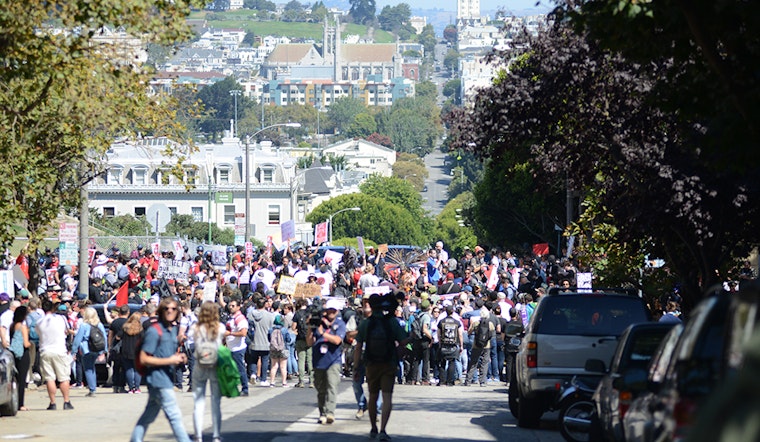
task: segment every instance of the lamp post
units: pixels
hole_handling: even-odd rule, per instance
[[[359,207],[352,207],[350,208],[345,208],[338,211],[334,213],[329,216],[329,241],[330,245],[332,245],[333,235],[333,217],[338,214],[347,211],[359,211],[362,209]]]
[[[246,135],[245,150],[245,241],[249,241],[250,215],[250,180],[249,157],[249,153],[250,139],[254,137],[265,130],[275,127],[282,127],[280,126],[296,128],[301,127],[301,123],[279,123],[264,127],[250,135]]]
[[[234,129],[235,133],[230,135],[233,136],[237,136],[238,131],[238,127],[237,122],[238,124],[237,103],[237,97],[243,92],[240,90],[231,90],[229,91],[230,95],[234,97],[234,106],[235,122]]]

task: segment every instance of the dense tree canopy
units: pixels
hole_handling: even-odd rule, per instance
[[[354,22],[362,24],[374,21],[376,12],[376,0],[348,0],[351,6],[349,12]]]
[[[230,76],[221,81],[205,87],[199,90],[196,98],[202,102],[207,113],[202,119],[200,123],[200,129],[207,134],[212,139],[218,138],[225,130],[229,130],[231,120],[235,119],[235,101],[237,101],[237,117],[238,121],[244,119],[247,113],[247,109],[253,106],[253,102],[242,94],[243,87],[236,81],[234,77]],[[232,90],[238,90],[242,92],[235,97],[231,94]]]
[[[714,110],[698,119],[695,114],[702,106],[698,102],[683,113],[679,111],[687,99],[679,95],[670,60],[654,56],[646,63],[631,62],[622,55],[600,47],[599,41],[568,29],[562,20],[547,33],[530,42],[530,50],[521,55],[514,52],[499,54],[504,65],[511,61],[511,73],[502,72],[491,87],[478,94],[472,111],[457,110],[450,117],[452,146],[472,150],[481,158],[493,158],[496,164],[509,157],[518,163],[527,161],[536,171],[538,185],[550,185],[566,178],[570,188],[596,200],[592,207],[617,227],[615,240],[642,245],[651,255],[665,257],[669,266],[683,278],[689,302],[700,296],[701,288],[716,281],[716,272],[731,262],[732,257],[746,255],[747,246],[758,242],[758,231],[749,220],[757,219],[757,166],[752,164],[726,168],[718,167],[710,146]],[[751,141],[751,131],[746,131],[748,138],[740,145],[723,145],[728,157],[750,159],[738,153]],[[683,67],[679,76],[686,78],[703,75]],[[680,102],[662,100],[666,84],[670,86],[669,97]]]
[[[381,29],[391,32],[397,33],[406,24],[410,21],[411,15],[411,9],[409,5],[405,3],[401,3],[395,6],[390,6],[388,5],[384,6],[377,18],[380,25]]]

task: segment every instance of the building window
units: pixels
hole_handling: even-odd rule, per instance
[[[186,183],[189,184],[194,185],[196,182],[196,173],[195,169],[187,169],[186,174]]]
[[[146,180],[147,174],[147,170],[145,169],[133,169],[132,174],[133,172],[133,184],[138,185],[144,185],[148,182]]]
[[[114,217],[115,215],[115,208],[113,207],[105,207],[101,210],[103,210],[103,216],[107,218]]]
[[[121,184],[121,180],[122,170],[121,168],[111,168],[113,169],[109,169],[107,177],[107,183],[110,184]]]
[[[142,217],[146,216],[146,208],[144,207],[135,207],[134,211],[135,217],[139,217],[142,216]]]
[[[235,221],[235,206],[233,205],[225,205],[224,208],[224,224],[230,225],[234,225]]]
[[[261,182],[268,183],[272,183],[273,181],[274,170],[272,169],[262,169],[262,177]]]
[[[279,225],[280,223],[280,206],[276,205],[269,205],[268,208],[268,224],[271,225]]]
[[[203,207],[191,207],[191,212],[194,222],[202,222],[204,221],[203,212]]]
[[[169,210],[172,217],[176,215],[177,215],[177,207],[169,207]]]
[[[230,170],[228,169],[220,169],[219,172],[219,183],[222,184],[229,184],[230,182]]]

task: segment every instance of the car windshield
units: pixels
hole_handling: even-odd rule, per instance
[[[627,326],[633,323],[647,321],[646,310],[639,299],[634,297],[594,295],[590,296],[565,296],[561,295],[548,297],[542,300],[543,313],[533,332],[544,334],[558,335],[611,336],[619,336]]]

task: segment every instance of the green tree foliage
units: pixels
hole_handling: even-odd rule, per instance
[[[388,5],[384,6],[377,18],[380,25],[381,29],[391,32],[396,33],[401,29],[411,20],[411,9],[409,5],[405,3],[401,3],[395,6],[390,6]]]
[[[376,7],[376,0],[348,0],[351,6],[349,12],[349,13],[355,23],[364,24],[375,21]]]
[[[738,256],[746,256],[748,247],[758,243],[758,232],[749,221],[757,218],[757,164],[752,158],[758,150],[750,128],[745,129],[743,142],[731,143],[732,135],[726,134],[719,159],[714,137],[732,122],[738,131],[742,126],[741,105],[731,108],[735,111],[730,118],[731,99],[717,99],[712,88],[702,93],[689,89],[689,97],[681,93],[686,84],[701,83],[715,73],[703,67],[700,52],[685,45],[680,48],[690,53],[691,66],[682,65],[676,76],[673,70],[676,59],[653,57],[647,63],[633,62],[598,45],[596,40],[571,32],[561,19],[553,29],[531,43],[530,53],[514,62],[512,71],[499,77],[492,87],[478,94],[472,112],[454,112],[450,120],[455,146],[473,147],[480,158],[500,158],[510,151],[518,162],[529,161],[537,171],[536,177],[544,183],[566,176],[572,189],[598,199],[591,207],[601,208],[594,225],[614,224],[616,239],[632,246],[640,244],[649,255],[664,257],[670,268],[683,279],[685,305],[691,305],[701,296],[702,290],[718,280],[715,272]],[[718,166],[724,158],[742,159],[739,164]],[[504,65],[516,55],[503,53]],[[655,44],[670,47],[663,38]],[[744,149],[755,145],[751,155]]]
[[[285,22],[296,22],[305,21],[306,15],[304,7],[301,3],[296,0],[292,0],[285,5],[282,16],[281,15],[281,20]]]
[[[92,209],[90,211],[90,219],[97,228],[104,230],[110,235],[123,236],[143,236],[148,232],[153,233],[152,228],[150,224],[145,217],[135,217],[131,215],[123,215],[111,217],[104,217],[96,211]]]
[[[233,90],[238,90],[242,91],[243,87],[236,81],[234,77],[230,76],[221,81],[205,87],[199,90],[196,98],[202,102],[208,114],[200,123],[201,130],[210,135],[211,139],[218,139],[221,134],[230,127],[230,120],[235,120],[235,97],[229,93]],[[254,104],[241,93],[237,97],[237,111],[238,121],[246,117],[247,109]]]
[[[456,44],[458,37],[458,32],[456,26],[452,24],[448,24],[444,29],[443,34],[443,39],[452,44]]]
[[[178,235],[182,237],[187,237],[196,241],[205,243],[208,239],[209,229],[209,224],[206,222],[194,222],[192,215],[181,215],[173,215],[171,220],[166,227],[166,233],[170,235]],[[215,223],[211,223],[211,242],[215,244],[234,245],[234,230],[230,228],[220,229]]]
[[[422,217],[424,214],[422,207],[422,200],[419,193],[409,181],[395,176],[389,177],[384,177],[377,175],[372,175],[360,185],[360,189],[363,194],[379,198],[401,207],[418,217]]]
[[[442,92],[445,97],[449,97],[453,99],[457,104],[461,103],[461,79],[453,79],[448,81],[447,81],[443,88]]]
[[[278,8],[274,2],[267,0],[244,0],[244,8],[260,11],[274,12]]]
[[[328,163],[334,171],[338,171],[345,170],[347,165],[347,160],[345,155],[336,155],[332,153],[328,153],[321,158],[321,162],[324,164]]]
[[[420,192],[424,186],[424,182],[427,178],[429,174],[424,164],[420,161],[406,161],[398,159],[393,166],[393,174],[394,176],[406,181],[414,187],[415,191]]]
[[[327,8],[322,1],[318,1],[314,3],[311,9],[311,17],[312,21],[318,23],[322,23],[329,12]]]
[[[1,193],[3,203],[0,209],[0,240],[11,242],[15,225],[23,225],[30,239],[30,251],[34,253],[45,230],[61,211],[79,206],[80,188],[105,170],[104,155],[116,136],[134,138],[138,134],[169,135],[178,140],[183,140],[183,130],[175,123],[174,100],[169,97],[148,94],[149,70],[133,65],[132,54],[125,54],[121,48],[99,39],[104,25],[113,29],[121,27],[134,36],[143,38],[143,44],[171,45],[191,37],[191,32],[184,20],[191,8],[203,7],[202,1],[156,2],[115,0],[105,5],[101,2],[52,0],[43,2],[5,2],[0,17],[1,62],[0,71],[0,174],[5,178]],[[174,151],[180,162],[184,152]]]
[[[443,63],[444,67],[450,71],[448,72],[456,72],[458,68],[459,57],[459,53],[454,49],[449,48],[445,55]]]
[[[430,100],[433,103],[435,103],[437,96],[437,88],[436,84],[431,81],[427,80],[416,83],[415,89],[415,97],[418,99]]]
[[[458,257],[463,255],[464,247],[472,248],[481,242],[475,234],[473,227],[467,225],[468,221],[464,219],[463,213],[467,213],[475,205],[475,201],[471,193],[465,192],[450,200],[436,218],[433,237],[437,240],[442,240],[451,257]]]
[[[427,24],[420,33],[418,37],[418,42],[424,46],[425,52],[429,57],[433,57],[435,52],[435,46],[437,41],[434,28],[431,24]]]
[[[334,242],[339,242],[339,238],[353,238],[360,236],[376,243],[423,245],[427,243],[420,220],[404,208],[382,198],[359,193],[353,193],[336,197],[324,202],[317,207],[306,217],[306,221],[316,224],[327,221],[329,216],[340,210],[351,207],[360,207],[362,211],[354,212],[345,212],[334,216],[333,234]]]
[[[379,114],[378,119],[379,132],[390,136],[397,151],[415,153],[423,155],[430,151],[441,132],[439,109],[430,103],[429,99],[413,98],[403,98],[395,101],[389,114]]]
[[[364,138],[376,132],[377,128],[377,124],[373,116],[368,113],[361,113],[356,115],[353,122],[346,132],[346,136],[354,138]]]
[[[343,98],[336,99],[330,106],[327,111],[329,121],[335,130],[342,133],[347,131],[350,126],[354,121],[356,115],[360,113],[367,113],[367,107],[361,100],[349,97],[341,97]]]

